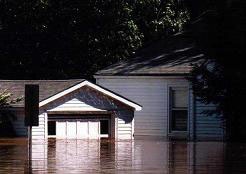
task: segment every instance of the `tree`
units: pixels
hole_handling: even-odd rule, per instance
[[[244,114],[244,102],[246,95],[246,87],[245,83],[246,77],[245,63],[246,23],[246,3],[243,1],[217,1],[204,13],[200,17],[193,25],[194,33],[194,38],[195,37],[199,47],[201,48],[208,59],[203,64],[196,67],[193,71],[193,75],[192,79],[194,92],[198,96],[206,103],[215,103],[218,107],[216,112],[223,115],[225,123],[227,136],[228,139],[234,141],[246,141],[246,118]]]
[[[1,2],[0,33],[0,62],[1,66],[0,77],[14,79],[53,79],[76,78],[91,78],[95,71],[118,61],[129,58],[134,52],[144,44],[154,40],[164,35],[168,35],[181,30],[188,19],[188,14],[185,8],[181,4],[177,9],[178,0],[170,0],[166,1],[156,0],[142,0],[138,1],[122,0],[118,1],[112,0],[96,0],[92,1],[86,0],[58,0],[60,1],[49,0],[20,1],[3,0]]]
[[[144,42],[149,42],[162,38],[167,37],[183,30],[186,25],[189,21],[190,17],[190,14],[184,2],[183,1],[175,0],[138,0],[134,5],[134,9],[133,11],[137,25],[144,36]]]

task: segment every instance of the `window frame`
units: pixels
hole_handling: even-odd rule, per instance
[[[173,136],[174,134],[183,135],[187,135],[187,134],[189,131],[189,118],[190,110],[189,112],[190,104],[190,95],[189,86],[181,86],[168,85],[168,107],[168,117],[167,121],[168,125],[167,127],[168,131],[168,136]],[[186,131],[172,130],[172,111],[175,110],[186,110],[187,112],[187,127]],[[174,89],[186,90],[187,92],[187,107],[173,108],[172,105],[172,90],[176,90]]]

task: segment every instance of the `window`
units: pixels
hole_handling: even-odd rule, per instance
[[[107,120],[100,120],[100,134],[108,134],[109,132],[109,121]]]
[[[188,92],[187,88],[171,88],[170,91],[170,131],[187,131],[187,126],[188,108]]]
[[[56,121],[48,121],[48,135],[56,135]]]

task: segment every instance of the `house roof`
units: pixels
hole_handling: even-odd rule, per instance
[[[0,92],[6,90],[12,94],[11,98],[14,98],[23,97],[26,83],[27,84],[38,84],[39,86],[39,106],[41,107],[47,104],[80,88],[84,86],[88,86],[104,94],[129,106],[134,108],[136,110],[141,110],[142,106],[126,98],[107,89],[83,79],[74,79],[72,80],[0,80]],[[12,105],[12,106],[17,107],[24,107],[24,100],[21,100],[21,101]]]
[[[189,32],[182,32],[184,33],[179,33],[170,37],[166,39],[159,40],[137,51],[135,55],[130,59],[126,61],[121,61],[106,68],[97,72],[94,76],[141,76],[148,75],[146,76],[153,75],[182,75],[189,74],[193,67],[195,63],[200,63],[204,57],[204,56],[198,48],[196,48],[194,40],[191,37]]]
[[[12,94],[11,98],[25,97],[24,96],[25,92],[25,85],[28,84],[35,84],[39,85],[39,100],[41,101],[60,92],[73,86],[85,80],[81,79],[73,79],[71,80],[0,80],[0,92],[6,90]],[[15,104],[12,105],[18,107],[23,107],[24,105],[24,100],[21,100],[21,101]]]
[[[52,96],[40,102],[39,105],[41,107],[49,103],[50,102],[55,100],[76,90],[84,86],[87,86],[92,88],[102,93],[107,96],[108,96],[125,104],[133,108],[138,111],[140,111],[142,108],[142,106],[124,97],[109,90],[103,87],[92,83],[86,80],[85,80],[73,86]]]

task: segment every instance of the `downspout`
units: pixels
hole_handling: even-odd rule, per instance
[[[189,96],[190,102],[189,102],[192,107],[193,108],[189,107],[190,111],[190,115],[189,113],[190,117],[189,115],[190,120],[192,120],[192,125],[189,124],[191,128],[189,129],[190,139],[193,141],[195,141],[197,137],[196,136],[196,97],[193,91],[192,86],[191,84],[189,87]],[[192,132],[191,130],[192,127]],[[192,133],[192,137],[191,135]]]
[[[193,97],[193,141],[196,140],[197,136],[196,138],[196,96],[193,94],[192,93]]]

